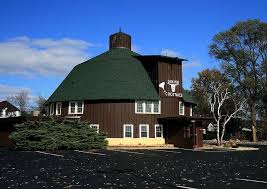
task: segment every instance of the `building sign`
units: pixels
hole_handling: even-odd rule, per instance
[[[179,81],[175,80],[167,80],[167,82],[161,82],[159,85],[159,86],[163,91],[163,92],[166,96],[175,97],[180,97],[180,98],[182,97],[182,93],[176,93],[176,86],[178,86],[180,84]],[[170,85],[171,89],[171,91],[166,91],[165,87],[166,83],[168,85]]]

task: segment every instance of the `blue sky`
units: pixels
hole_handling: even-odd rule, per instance
[[[37,0],[16,0],[0,0],[0,100],[23,89],[28,90],[32,97],[40,95],[48,98],[56,88],[76,64],[108,50],[108,35],[115,33],[121,27],[122,31],[131,35],[134,50],[141,54],[164,54],[177,56],[190,60],[184,63],[183,73],[184,87],[190,89],[191,80],[200,71],[207,68],[218,68],[218,63],[208,55],[208,46],[211,42],[212,37],[218,32],[226,30],[238,21],[257,18],[267,23],[267,1],[263,0],[201,0],[127,0],[97,0],[93,1],[81,0]]]

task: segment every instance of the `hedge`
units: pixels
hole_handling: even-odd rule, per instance
[[[101,149],[106,148],[107,144],[106,137],[103,133],[97,133],[95,129],[90,128],[89,124],[87,122],[81,121],[66,120],[59,122],[54,121],[56,120],[51,120],[47,121],[28,121],[14,126],[16,131],[12,133],[10,137],[15,141],[15,149],[22,150],[71,150],[75,149],[79,150],[86,149]]]

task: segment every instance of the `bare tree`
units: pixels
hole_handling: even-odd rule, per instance
[[[210,106],[210,110],[212,114],[217,126],[216,130],[217,134],[217,144],[221,146],[222,142],[225,132],[225,128],[228,122],[233,118],[240,117],[239,114],[240,113],[245,111],[246,100],[241,100],[243,101],[236,102],[236,100],[232,98],[232,100],[230,97],[230,93],[227,88],[223,89],[221,85],[217,86],[213,86],[212,88],[213,92],[209,95],[208,101]],[[233,101],[234,107],[226,110],[223,110],[224,105],[227,100],[231,100]]]
[[[46,100],[43,96],[39,96],[37,100],[36,101],[38,110],[39,110],[41,114],[45,114],[45,104]]]
[[[27,90],[22,90],[16,94],[12,95],[11,94],[8,98],[7,96],[7,100],[19,108],[22,114],[26,114],[29,106],[29,94]]]

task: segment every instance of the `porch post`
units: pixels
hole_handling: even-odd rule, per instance
[[[195,120],[191,120],[191,121],[193,128],[193,148],[195,148],[196,144],[196,139],[195,135],[196,137],[195,124]]]

